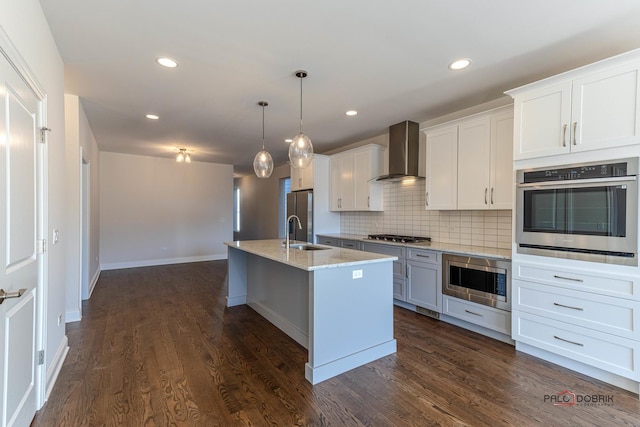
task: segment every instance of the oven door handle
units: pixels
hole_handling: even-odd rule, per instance
[[[636,176],[624,176],[622,177],[614,177],[602,179],[603,178],[556,181],[549,181],[530,183],[518,183],[516,187],[521,188],[551,187],[554,187],[584,186],[590,184],[603,184],[607,185],[624,182],[630,183],[638,181]]]

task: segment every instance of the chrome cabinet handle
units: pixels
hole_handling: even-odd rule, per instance
[[[491,188],[491,194],[490,201],[493,206],[494,203],[494,188]]]
[[[22,288],[15,292],[5,292],[4,289],[0,289],[0,304],[2,304],[3,303],[5,299],[14,298],[18,298],[22,296],[27,290],[26,288]]]
[[[579,346],[584,347],[584,344],[568,340],[554,335],[553,338],[554,338],[561,341],[569,343],[575,345]]]
[[[465,308],[465,312],[466,312],[473,315],[483,317],[483,315],[478,313],[473,312],[466,309]]]
[[[429,205],[429,192],[426,192],[426,196],[425,203],[428,208]]]
[[[367,207],[370,207],[370,196],[368,196],[367,199]]]
[[[430,255],[419,254],[415,254],[416,257],[429,258],[433,257]]]
[[[573,145],[577,145],[576,134],[577,122],[574,122],[573,125]]]
[[[579,311],[584,311],[584,309],[580,307],[577,307],[565,305],[558,303],[554,302],[553,305],[556,306],[571,309]]]
[[[573,278],[560,276],[556,275],[555,275],[552,277],[559,279],[572,281],[576,282],[580,282],[581,283],[585,281],[582,279]]]
[[[484,202],[486,206],[488,203],[487,198],[488,188],[485,188],[484,197]]]
[[[563,131],[562,142],[563,147],[566,147],[566,136],[567,124],[564,124],[563,127]]]

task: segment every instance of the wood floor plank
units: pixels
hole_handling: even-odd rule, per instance
[[[66,326],[71,348],[50,398],[33,421],[32,426],[376,426],[640,426],[640,403],[638,396],[517,351],[513,347],[463,329],[399,308],[394,308],[394,334],[398,342],[398,352],[313,386],[303,378],[307,351],[247,306],[225,307],[226,261],[207,262],[109,271],[102,272],[91,299],[83,303],[83,320]],[[544,401],[544,396],[567,389],[582,395],[612,395],[612,405],[560,407]]]

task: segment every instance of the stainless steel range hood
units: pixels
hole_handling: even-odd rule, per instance
[[[396,181],[408,178],[424,178],[424,174],[421,174],[420,167],[420,161],[422,154],[420,151],[419,128],[419,123],[408,121],[404,121],[391,126],[390,125],[389,132],[388,161],[388,174],[373,179],[372,181]]]

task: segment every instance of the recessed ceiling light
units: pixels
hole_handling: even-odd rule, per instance
[[[285,142],[288,143],[289,143],[293,142],[293,139],[285,139]]]
[[[159,118],[159,116],[154,114],[146,114],[146,116],[145,117],[151,120],[158,120]]]
[[[469,66],[471,62],[471,59],[465,58],[464,58],[456,60],[449,65],[449,69],[454,70],[458,70],[463,69]]]
[[[166,57],[161,57],[156,59],[156,62],[161,65],[168,68],[174,68],[178,65],[176,61],[170,58]]]
[[[359,113],[355,110],[350,110],[345,113],[348,116],[354,116],[358,114]]]

